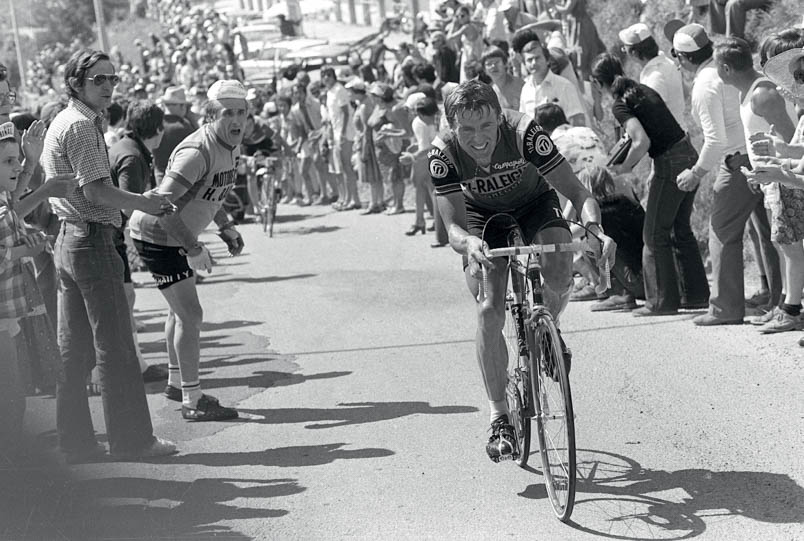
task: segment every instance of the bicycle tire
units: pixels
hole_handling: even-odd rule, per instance
[[[536,406],[535,419],[544,479],[549,499],[555,515],[563,522],[568,522],[574,506],[576,486],[576,457],[574,415],[569,379],[558,333],[552,318],[547,314],[541,314],[537,318],[533,327],[536,345],[531,356],[532,365],[534,370],[533,392]]]
[[[533,397],[529,371],[521,363],[516,318],[523,316],[513,313],[510,292],[506,299],[506,318],[504,332],[505,339],[508,349],[509,364],[508,381],[506,388],[506,398],[511,424],[514,428],[517,441],[517,453],[514,458],[514,462],[522,468],[526,467],[530,454],[531,432],[531,416],[529,412]]]

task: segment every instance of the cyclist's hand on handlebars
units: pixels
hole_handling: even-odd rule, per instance
[[[466,242],[467,246],[467,253],[469,269],[471,276],[478,279],[482,277],[482,267],[489,269],[494,265],[491,260],[487,255],[489,248],[488,244],[477,237],[472,236],[468,238]]]

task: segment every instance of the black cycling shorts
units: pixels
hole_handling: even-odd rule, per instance
[[[569,227],[563,219],[558,197],[554,189],[550,189],[517,210],[504,211],[515,219],[522,231],[524,244],[530,244],[540,230],[551,227],[559,227],[569,231]],[[467,202],[466,206],[467,224],[467,231],[472,235],[482,238],[493,249],[507,246],[507,238],[509,233],[516,225],[506,216],[498,216],[484,229],[489,219],[501,211],[491,211],[474,206]]]
[[[133,238],[133,243],[143,262],[151,273],[159,289],[164,289],[183,280],[194,276],[194,272],[189,266],[186,256],[182,255],[180,247],[163,246],[139,240]]]

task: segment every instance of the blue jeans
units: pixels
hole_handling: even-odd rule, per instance
[[[59,280],[58,303],[58,341],[64,364],[64,382],[57,386],[57,426],[61,448],[66,451],[80,451],[96,444],[86,391],[87,376],[95,365],[99,367],[105,421],[110,453],[136,452],[147,448],[154,440],[151,420],[132,335],[129,309],[123,285],[123,263],[114,243],[115,230],[114,226],[91,223],[63,223],[54,248],[54,259]]]
[[[654,170],[650,183],[643,234],[643,273],[646,304],[652,311],[670,311],[678,309],[682,303],[698,304],[707,302],[710,293],[707,278],[697,242],[693,234],[690,222],[696,191],[688,192],[680,190],[676,183],[677,175],[695,164],[698,156],[687,137],[653,160]]]

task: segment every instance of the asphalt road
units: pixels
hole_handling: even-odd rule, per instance
[[[160,396],[161,385],[148,385],[149,401],[157,434],[178,441],[181,454],[140,464],[103,461],[66,468],[53,463],[53,397],[29,398],[28,427],[45,456],[26,465],[1,468],[0,540],[108,539],[382,539],[614,539],[791,540],[804,538],[804,419],[802,353],[794,333],[762,338],[749,326],[698,330],[689,321],[693,314],[643,320],[621,313],[592,314],[584,303],[572,303],[563,320],[564,335],[574,353],[572,376],[580,463],[577,501],[572,524],[562,524],[552,516],[535,453],[530,470],[490,462],[484,453],[488,422],[487,403],[473,355],[473,302],[463,283],[459,258],[448,248],[430,249],[430,237],[405,238],[412,214],[393,217],[282,205],[274,239],[266,238],[257,225],[242,226],[247,252],[236,258],[224,258],[223,246],[210,234],[220,263],[199,289],[206,318],[202,338],[202,380],[205,390],[243,412],[237,422],[192,424],[182,421],[177,407]],[[161,332],[166,307],[155,287],[138,288],[138,316],[147,326],[139,339],[150,363],[167,362]],[[91,398],[96,428],[104,437],[100,398]]]

